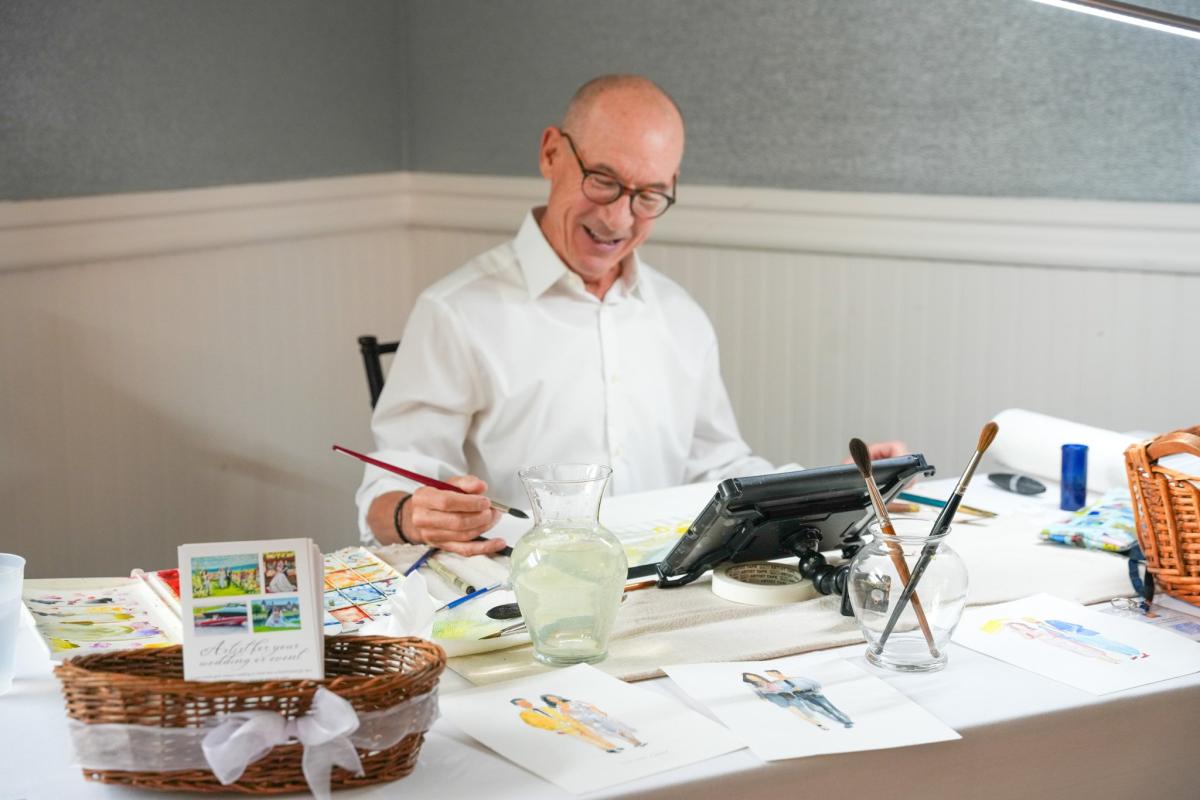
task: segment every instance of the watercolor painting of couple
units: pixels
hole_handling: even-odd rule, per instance
[[[633,728],[602,711],[594,705],[581,701],[572,701],[555,694],[541,694],[543,706],[536,706],[524,697],[513,698],[510,702],[520,710],[520,719],[526,724],[534,728],[572,737],[581,742],[609,753],[620,753],[626,746],[643,747],[647,744],[638,739]]]
[[[440,710],[447,720],[506,758],[573,793],[588,792],[690,764],[745,747],[730,731],[669,695],[629,684],[588,665],[575,666],[446,695],[439,700]]]
[[[890,685],[847,660],[828,653],[815,653],[764,662],[733,662],[666,666],[663,671],[686,693],[701,704],[744,741],[764,761],[905,746],[958,739],[957,733]]]
[[[821,684],[812,678],[799,675],[787,677],[777,670],[766,670],[767,678],[753,672],[742,672],[742,680],[753,688],[756,695],[771,704],[795,714],[821,730],[829,730],[829,723],[851,728],[855,723],[821,692]]]
[[[1109,615],[1076,602],[1043,594],[995,605],[967,608],[953,637],[954,642],[1026,670],[1094,694],[1111,693],[1191,673],[1200,661],[1200,645],[1176,632],[1135,619]]]

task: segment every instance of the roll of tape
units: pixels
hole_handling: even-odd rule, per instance
[[[736,603],[761,606],[780,605],[802,601],[816,597],[818,593],[812,583],[801,576],[795,565],[762,561],[723,565],[714,570],[711,589],[718,596]]]

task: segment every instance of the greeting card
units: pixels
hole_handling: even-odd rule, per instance
[[[324,675],[323,641],[325,610],[322,605],[323,567],[321,553],[309,539],[272,540],[184,545],[179,548],[180,600],[184,650],[184,677],[190,680],[322,679]]]

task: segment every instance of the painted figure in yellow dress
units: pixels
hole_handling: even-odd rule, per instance
[[[540,696],[548,706],[579,723],[598,734],[622,740],[633,747],[643,747],[646,743],[637,738],[635,729],[604,712],[592,704],[581,701],[572,701],[557,695],[544,694]]]
[[[513,698],[510,702],[522,710],[519,716],[524,723],[538,729],[575,737],[579,740],[610,753],[620,752],[620,748],[595,733],[584,725],[551,707],[535,707],[527,698]]]

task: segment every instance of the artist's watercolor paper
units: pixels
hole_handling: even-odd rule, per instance
[[[728,730],[670,697],[625,683],[585,664],[441,697],[440,705],[443,715],[486,746],[528,770],[572,792],[584,793],[704,760],[744,747]]]
[[[1104,694],[1200,671],[1200,644],[1174,633],[1129,619],[1101,613],[1079,604],[1042,594],[1007,603],[966,610],[952,639],[959,644],[1027,670],[1095,694]]]
[[[163,647],[180,643],[182,636],[179,621],[174,612],[142,580],[135,578],[83,578],[79,579],[28,579],[23,584],[22,597],[52,658],[56,660],[83,654]]]
[[[354,632],[375,621],[387,621],[393,607],[385,600],[397,592],[403,582],[403,578],[398,571],[374,554],[362,547],[349,547],[324,555],[324,586],[323,605],[327,613],[326,620],[333,620],[326,632],[332,635],[342,632]]]
[[[728,662],[663,667],[668,676],[689,695],[704,705],[764,760],[770,760],[898,747],[958,739],[959,734],[885,682],[851,663],[822,653],[762,662]]]
[[[184,651],[184,677],[190,680],[322,679],[324,675],[323,635],[327,620],[322,600],[324,566],[320,552],[309,539],[272,540],[186,545],[179,547],[180,601]]]

